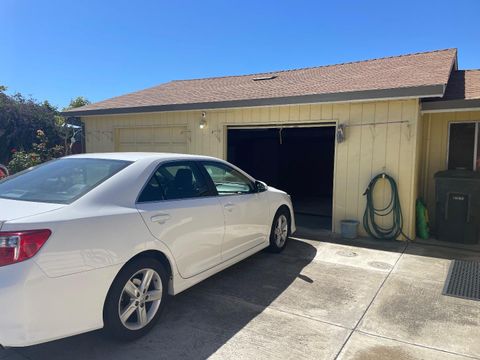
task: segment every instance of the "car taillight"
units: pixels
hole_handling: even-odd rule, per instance
[[[51,231],[47,229],[41,230],[20,231],[12,232],[0,232],[0,266],[8,265],[26,260],[34,256],[46,242],[51,235]]]

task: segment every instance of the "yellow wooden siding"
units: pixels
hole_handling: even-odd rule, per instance
[[[118,128],[114,129],[115,151],[141,151],[170,152],[183,153],[188,152],[188,147],[187,134],[188,130],[187,126],[168,126],[145,126],[122,128]]]
[[[472,121],[480,121],[480,111],[466,111],[462,112],[428,113],[423,115],[421,119],[422,129],[422,154],[420,174],[419,190],[422,197],[426,202],[433,225],[435,214],[435,191],[434,174],[439,171],[447,169],[448,133],[449,123],[453,122]]]
[[[340,230],[339,221],[345,218],[362,220],[365,204],[363,193],[372,176],[385,170],[396,179],[399,185],[401,201],[405,217],[405,229],[409,236],[414,236],[415,166],[417,159],[418,100],[404,100],[400,101],[366,102],[279,106],[210,110],[206,111],[207,128],[202,129],[198,127],[202,111],[188,111],[118,115],[93,116],[83,117],[86,128],[86,142],[87,152],[116,151],[115,143],[120,128],[129,128],[184,127],[188,152],[226,158],[227,140],[226,130],[228,125],[301,124],[329,122],[346,124],[346,140],[335,147],[334,208],[334,230]],[[389,195],[380,187],[375,196],[376,200],[384,201]],[[361,233],[365,234],[361,226]]]

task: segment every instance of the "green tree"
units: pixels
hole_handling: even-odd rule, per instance
[[[71,100],[67,109],[77,108],[82,106],[87,105],[91,103],[89,100],[82,96],[79,96],[74,99],[71,99]]]
[[[0,84],[0,163],[8,163],[14,156],[17,160],[26,159],[25,164],[32,159],[36,161],[44,161],[47,157],[42,155],[37,159],[35,155],[43,145],[48,146],[48,151],[53,148],[55,157],[69,154],[71,140],[76,128],[70,125],[80,125],[79,118],[66,118],[61,115],[57,108],[47,101],[39,102],[34,99],[25,97],[19,93],[11,95],[6,93],[7,87]],[[80,96],[71,100],[68,108],[75,108],[91,103],[84,97]],[[46,137],[39,142],[38,136],[39,129]]]
[[[7,163],[14,152],[19,151],[31,152],[33,149],[33,144],[37,142],[37,131],[42,130],[52,146],[62,144],[61,130],[57,124],[56,117],[59,113],[56,108],[46,101],[41,103],[31,98],[27,98],[18,93],[13,95],[9,95],[5,93],[6,88],[3,85],[0,90],[0,163]]]

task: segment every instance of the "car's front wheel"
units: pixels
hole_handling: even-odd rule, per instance
[[[270,244],[268,250],[271,252],[277,253],[283,251],[286,245],[288,238],[290,235],[290,214],[288,210],[284,208],[280,208],[277,212],[274,218],[272,225],[270,236]]]
[[[158,320],[165,305],[168,294],[168,276],[162,264],[156,260],[151,258],[139,258],[126,265],[121,271],[115,280],[108,294],[104,310],[105,329],[109,335],[121,340],[134,340],[146,334],[155,324]]]

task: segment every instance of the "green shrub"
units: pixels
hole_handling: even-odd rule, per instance
[[[32,151],[28,152],[23,150],[17,151],[16,149],[12,149],[12,158],[8,164],[8,168],[11,174],[16,173],[50,160],[56,158],[63,156],[64,152],[64,147],[59,145],[50,148],[48,144],[48,138],[42,130],[36,130],[36,137],[38,141],[32,144]]]
[[[24,151],[15,151],[12,156],[11,160],[8,164],[8,167],[10,174],[16,173],[37,165],[41,163],[40,158],[38,154],[32,152],[28,153]]]

